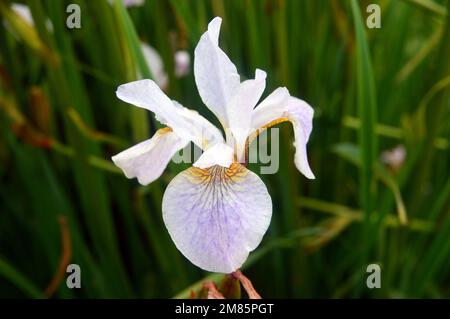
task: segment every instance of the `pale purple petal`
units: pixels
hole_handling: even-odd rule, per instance
[[[240,164],[235,163],[228,169],[218,166],[214,166],[205,170],[192,167],[178,174],[171,182],[165,191],[162,208],[163,212],[163,218],[170,235],[178,249],[193,263],[202,269],[213,272],[230,273],[240,268],[247,258],[249,253],[259,245],[270,223],[272,211],[272,203],[266,187],[259,177]]]

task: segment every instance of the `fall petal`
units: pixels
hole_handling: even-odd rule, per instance
[[[189,142],[187,139],[181,138],[175,133],[168,128],[158,130],[152,138],[136,145],[112,157],[112,159],[116,166],[120,167],[124,173],[129,178],[137,177],[139,184],[146,185],[157,179],[163,172],[174,154],[178,151],[186,146]]]
[[[186,258],[199,267],[208,271],[215,272],[230,273],[238,269],[246,260],[250,251],[254,250],[259,244],[270,223],[272,211],[272,203],[266,187],[259,177],[240,164],[234,162],[229,169],[218,166],[214,166],[208,169],[190,168],[177,175],[171,182],[165,192],[163,200],[163,218],[170,235],[178,248]]]

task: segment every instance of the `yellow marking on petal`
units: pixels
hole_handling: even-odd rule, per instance
[[[158,129],[155,134],[161,135],[164,134],[168,133],[173,131],[172,128],[168,127],[163,127],[165,128]]]
[[[248,137],[247,142],[247,147],[250,145],[253,140],[257,137],[265,130],[277,124],[289,121],[290,120],[286,117],[281,117],[279,118],[274,120],[266,124],[259,128]]]
[[[245,166],[247,163],[248,157],[249,147],[255,138],[256,138],[263,132],[267,129],[277,124],[285,122],[290,121],[289,118],[285,117],[281,117],[279,118],[274,120],[264,125],[256,130],[247,138],[245,148]]]
[[[213,182],[214,183],[233,182],[237,183],[242,181],[248,174],[248,170],[244,166],[237,162],[233,162],[229,168],[224,167],[217,165],[204,169],[196,167],[192,167],[185,171],[186,175],[192,183],[197,184]]]

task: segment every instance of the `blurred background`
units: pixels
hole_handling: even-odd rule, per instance
[[[114,94],[118,85],[141,78],[154,78],[170,97],[218,122],[199,99],[192,72],[193,50],[212,17],[223,17],[220,44],[244,78],[253,76],[255,67],[268,71],[266,95],[278,86],[286,86],[292,94],[309,102],[315,109],[314,127],[308,147],[309,160],[317,180],[309,181],[294,168],[293,132],[290,123],[279,124],[281,143],[279,173],[263,176],[274,203],[272,223],[260,246],[253,252],[242,270],[263,297],[401,298],[414,297],[450,297],[450,105],[450,33],[447,1],[429,0],[378,1],[332,0],[243,0],[50,1],[30,0],[22,2],[0,1],[0,297],[122,298],[189,297],[207,278],[220,283],[224,275],[205,273],[186,260],[173,244],[162,221],[161,203],[166,184],[189,164],[171,164],[160,179],[146,187],[126,178],[109,157],[152,135],[159,126],[151,113],[120,102]],[[66,265],[73,263],[80,265],[82,289],[66,288]],[[381,266],[381,289],[367,289],[367,265],[374,263]],[[81,28],[67,28],[67,8],[73,2],[81,8]],[[368,4],[380,5],[381,28],[367,28]],[[253,163],[250,168],[259,174],[259,165]]]

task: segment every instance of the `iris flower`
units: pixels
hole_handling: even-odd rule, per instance
[[[235,66],[220,48],[218,42],[221,20],[218,16],[208,24],[208,29],[201,37],[195,50],[194,71],[196,84],[202,101],[218,118],[226,133],[226,141],[220,130],[199,114],[168,98],[153,80],[140,80],[119,86],[116,93],[119,99],[155,113],[156,119],[167,127],[158,130],[152,138],[134,146],[112,157],[113,162],[120,167],[128,178],[137,178],[142,185],[150,184],[161,175],[174,154],[192,142],[204,151],[192,167],[180,173],[170,182],[164,193],[162,207],[163,220],[174,243],[184,256],[197,266],[211,272],[230,273],[240,268],[250,253],[259,245],[270,223],[272,212],[272,202],[266,186],[257,175],[245,167],[245,152],[252,139],[263,130],[281,122],[290,121],[293,125],[295,140],[295,165],[308,179],[315,178],[308,164],[306,147],[312,128],[313,109],[305,102],[290,95],[287,89],[283,87],[275,90],[258,104],[265,88],[266,72],[256,69],[255,78],[241,82]]]

